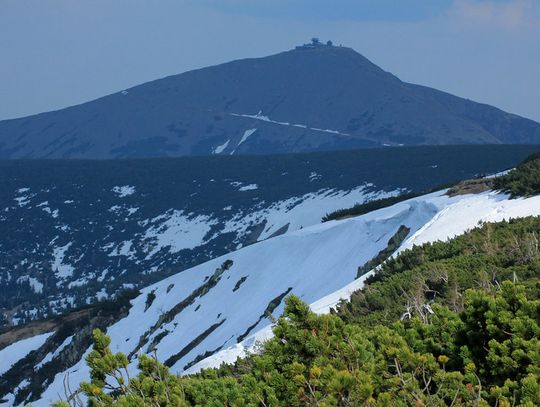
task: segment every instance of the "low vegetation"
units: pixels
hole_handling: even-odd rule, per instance
[[[497,223],[487,223],[465,234],[446,242],[435,242],[413,247],[394,258],[388,259],[367,282],[366,288],[354,293],[349,301],[341,303],[338,309],[338,315],[347,322],[352,322],[366,326],[372,326],[379,323],[390,323],[400,318],[406,313],[411,313],[426,319],[430,311],[427,305],[436,302],[448,307],[457,313],[465,310],[463,293],[468,289],[482,288],[492,292],[505,280],[519,282],[532,290],[540,283],[539,239],[540,233],[540,218],[526,218]]]
[[[400,202],[443,189],[448,188],[447,194],[451,196],[480,193],[492,189],[510,193],[512,198],[532,196],[540,193],[540,152],[530,156],[515,169],[502,176],[491,178],[479,178],[462,181],[458,183],[450,183],[427,190],[419,192],[409,192],[387,198],[373,200],[363,203],[359,203],[349,208],[340,209],[327,214],[322,218],[322,222],[326,222],[332,220],[338,220],[365,214],[378,209],[385,208]]]
[[[494,181],[495,188],[502,191],[510,193],[513,198],[517,197],[530,196],[535,195],[540,193],[540,153],[536,153],[528,158],[514,170],[500,177],[497,177]]]
[[[494,183],[494,178],[478,178],[476,179],[466,180],[462,181],[448,189],[447,195],[452,197],[453,196],[469,194],[476,194],[487,191],[493,189]]]

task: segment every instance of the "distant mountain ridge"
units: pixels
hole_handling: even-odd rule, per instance
[[[56,111],[0,122],[0,158],[82,158],[99,159],[224,154],[265,154],[360,148],[391,145],[494,144],[540,144],[540,124],[487,105],[477,103],[426,87],[406,83],[380,68],[352,49],[322,44],[314,47],[303,47],[262,58],[245,59],[183,73],[150,82],[79,105]]]

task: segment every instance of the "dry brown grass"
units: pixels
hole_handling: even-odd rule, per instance
[[[479,179],[466,180],[459,183],[447,191],[447,196],[453,196],[469,194],[476,194],[487,191],[493,189],[493,179],[489,178],[487,179],[483,178]]]
[[[55,330],[69,322],[70,322],[87,317],[94,311],[90,308],[75,311],[62,316],[40,321],[34,321],[20,326],[6,327],[0,330],[0,350],[17,341]]]

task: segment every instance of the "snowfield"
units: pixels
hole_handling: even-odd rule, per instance
[[[175,253],[183,249],[193,249],[203,244],[205,237],[211,229],[211,226],[218,222],[204,215],[199,215],[192,217],[186,216],[183,211],[173,210],[155,218],[150,221],[151,227],[147,229],[143,239],[149,248],[147,258],[151,257],[165,247],[168,247],[171,253]]]
[[[261,209],[253,211],[247,214],[241,211],[233,215],[225,224],[221,233],[235,232],[239,236],[245,234],[250,226],[264,223],[264,229],[258,238],[260,242],[284,230],[290,232],[319,223],[324,215],[335,210],[352,206],[359,202],[363,202],[397,195],[401,192],[397,190],[386,192],[367,192],[372,185],[368,184],[349,191],[343,191],[331,189],[327,189],[291,198],[268,205],[262,205]]]
[[[271,322],[264,314],[269,311],[276,318],[282,313],[286,295],[293,293],[309,303],[315,312],[326,313],[342,298],[348,298],[353,291],[361,288],[368,274],[356,279],[357,269],[386,248],[388,241],[403,224],[410,229],[410,233],[396,253],[418,244],[455,237],[483,222],[540,214],[540,197],[510,200],[507,195],[493,192],[452,197],[441,191],[412,199],[357,217],[323,223],[289,232],[243,248],[184,271],[143,289],[133,301],[129,314],[106,330],[112,339],[111,348],[114,352],[123,352],[131,357],[130,371],[135,373],[138,353],[156,351],[158,358],[169,366],[174,373],[193,373],[203,368],[218,366],[224,362],[232,362],[238,357],[257,350],[258,343],[272,336]],[[34,406],[47,406],[63,392],[67,371],[57,375]],[[88,380],[89,371],[83,360],[68,370],[72,389],[82,380]],[[270,228],[263,236],[267,236],[274,229]]]
[[[485,222],[497,222],[514,218],[540,215],[540,197],[509,200],[507,195],[490,192],[473,196],[468,196],[456,201],[455,198],[442,197],[437,193],[414,199],[410,203],[422,198],[440,208],[435,216],[404,241],[393,256],[416,245],[437,241],[444,241],[461,234]],[[271,326],[267,326],[248,337],[240,343],[216,353],[187,369],[185,373],[195,373],[204,368],[218,367],[223,363],[233,363],[237,358],[256,351],[261,342],[272,337]],[[366,279],[373,274],[373,270],[332,293],[314,302],[310,302],[311,309],[318,314],[327,313],[338,304],[341,299],[348,299],[353,292],[362,288]]]

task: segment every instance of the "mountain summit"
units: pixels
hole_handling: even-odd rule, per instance
[[[146,83],[90,102],[56,111],[0,122],[0,158],[90,158],[97,159],[220,154],[259,154],[359,148],[387,145],[458,144],[540,144],[540,124],[484,104],[477,103],[426,87],[406,83],[377,66],[351,48],[313,42],[286,52],[262,58],[245,59],[196,70]]]

